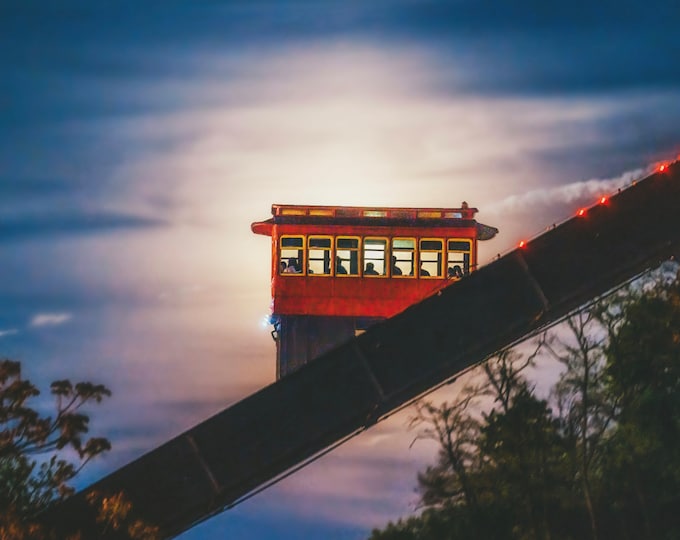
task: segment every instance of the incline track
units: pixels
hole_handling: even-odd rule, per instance
[[[45,519],[66,534],[72,527],[86,532],[94,519],[84,499],[93,490],[109,494],[123,490],[141,518],[159,526],[164,537],[172,537],[235,503],[438,385],[543,326],[553,322],[611,288],[670,257],[680,255],[680,165],[676,162],[573,218],[390,319],[371,327],[367,332],[324,355],[290,375],[239,402],[106,477],[48,512]]]

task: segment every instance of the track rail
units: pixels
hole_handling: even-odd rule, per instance
[[[160,526],[163,537],[171,537],[220,512],[305,463],[436,386],[541,327],[555,321],[607,290],[672,256],[680,254],[680,165],[676,162],[615,195],[604,204],[593,206],[581,217],[575,217],[392,318],[373,327],[365,333],[322,356],[292,374],[250,396],[104,478],[51,510],[45,518],[65,534],[73,527],[86,532],[94,520],[84,499],[93,490],[106,493],[124,491],[136,510],[145,519]]]

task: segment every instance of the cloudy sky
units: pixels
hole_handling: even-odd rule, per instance
[[[89,379],[107,384],[115,395],[94,413],[95,432],[111,437],[115,450],[88,469],[81,482],[92,481],[274,380],[274,345],[261,322],[269,306],[269,239],[251,234],[249,223],[269,218],[271,203],[406,206],[458,206],[463,199],[480,209],[478,220],[501,229],[497,238],[482,245],[482,263],[569,215],[577,208],[637,177],[660,160],[676,158],[680,148],[680,8],[676,0],[638,1],[506,2],[401,0],[163,1],[5,0],[0,7],[0,353],[22,361],[26,376],[44,385],[55,378]],[[393,418],[254,498],[182,535],[181,539],[214,538],[365,538],[372,528],[415,510],[415,472],[432,458],[434,448],[422,442],[408,448],[415,434],[405,429],[408,411]]]

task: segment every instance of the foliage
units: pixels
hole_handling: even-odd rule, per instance
[[[35,409],[29,406],[29,400],[38,396],[40,392],[30,381],[22,379],[20,363],[5,359],[0,362],[0,510],[12,508],[20,515],[32,517],[54,499],[63,498],[74,492],[68,483],[88,461],[110,448],[109,440],[95,437],[83,440],[89,429],[89,417],[81,411],[87,402],[99,402],[111,393],[105,386],[82,382],[74,385],[68,380],[54,381],[50,388],[56,402],[56,414],[52,416],[43,416]],[[59,457],[55,452],[70,449],[78,457],[79,463],[75,464]],[[33,456],[48,456],[39,460]]]
[[[102,493],[94,491],[88,494],[87,500],[90,505],[97,509],[97,515],[96,520],[103,535],[115,531],[122,533],[117,536],[131,540],[157,540],[160,536],[159,528],[148,523],[134,516],[132,505],[122,492],[107,496]]]
[[[544,539],[549,540],[592,539],[680,539],[680,376],[680,279],[669,281],[655,280],[635,284],[570,317],[558,330],[541,336],[533,353],[527,359],[507,350],[483,366],[483,383],[465,388],[455,402],[438,405],[421,402],[412,421],[421,428],[418,438],[432,438],[440,445],[436,462],[418,475],[422,513],[373,531],[370,540]],[[554,358],[564,367],[548,400],[537,397],[526,370],[539,358]]]
[[[40,523],[40,515],[49,505],[64,499],[75,492],[69,483],[90,460],[110,449],[109,440],[99,437],[87,437],[89,430],[89,416],[83,412],[84,406],[91,403],[100,403],[103,398],[111,395],[109,389],[102,385],[85,382],[71,383],[68,379],[52,382],[50,390],[55,402],[54,415],[42,415],[30,402],[41,393],[30,381],[22,378],[20,362],[0,358],[0,538],[11,540],[36,539],[54,539],[54,534]],[[89,502],[95,509],[102,530],[122,530],[128,538],[151,539],[157,537],[157,530],[132,517],[131,506],[120,493],[107,498],[99,493],[91,496]],[[75,533],[69,540],[78,540],[82,535]]]

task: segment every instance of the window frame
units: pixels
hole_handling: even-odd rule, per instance
[[[418,277],[424,279],[441,279],[444,277],[443,268],[444,257],[446,250],[447,241],[442,237],[422,237],[418,239]],[[437,261],[424,261],[431,264],[436,262],[438,269],[436,275],[431,274],[429,275],[421,275],[420,271],[423,265],[422,253],[433,253],[438,254]],[[422,242],[440,242],[440,249],[437,250],[433,249],[422,249]],[[426,268],[424,269],[430,271]]]
[[[416,237],[406,236],[392,236],[390,239],[390,248],[389,263],[390,277],[398,279],[402,279],[407,278],[414,279],[417,277],[415,272],[418,263],[417,258],[417,252],[418,240]],[[411,273],[404,273],[395,275],[392,274],[392,257],[395,256],[395,252],[400,253],[408,253],[409,249],[398,248],[395,250],[394,243],[398,240],[408,240],[412,241],[413,245],[412,249],[410,251],[411,255],[411,262],[412,266]],[[401,261],[397,258],[397,263]],[[398,263],[394,265],[398,267]]]
[[[360,251],[361,259],[360,263],[361,267],[361,276],[373,279],[374,278],[389,278],[388,268],[388,264],[390,260],[390,253],[389,249],[390,243],[390,237],[384,236],[363,236],[361,239],[361,247]],[[371,240],[377,240],[384,241],[383,258],[382,265],[383,263],[383,273],[378,272],[377,275],[365,274],[365,267],[368,262],[376,261],[378,259],[366,259],[366,249],[367,241]]]
[[[278,275],[283,276],[302,276],[306,275],[306,261],[304,260],[306,255],[306,235],[300,234],[283,234],[278,237],[277,250],[277,265]],[[289,238],[298,238],[302,239],[302,246],[297,249],[298,254],[295,258],[297,259],[300,272],[288,272],[280,270],[281,262],[285,260],[286,264],[291,257],[283,257],[282,253],[283,249],[283,240]],[[295,249],[293,248],[284,248],[287,249]]]
[[[331,277],[334,273],[334,236],[326,234],[311,234],[306,236],[306,251],[305,249],[306,259],[305,271],[308,277]],[[325,267],[325,259],[312,258],[310,253],[312,249],[326,253],[328,253],[328,272],[319,273],[315,271],[311,271],[311,261],[323,261]],[[329,247],[312,247],[312,240],[317,240],[317,239],[329,241]]]
[[[451,238],[446,238],[446,277],[449,279],[461,279],[459,278],[449,277],[448,274],[449,268],[451,264],[460,264],[463,277],[469,274],[472,264],[472,259],[473,239],[467,238],[449,237]],[[469,248],[465,251],[458,249],[451,250],[449,247],[450,242],[465,242]],[[450,254],[455,253],[463,254],[463,259],[462,263],[450,260]]]
[[[338,235],[334,237],[334,241],[333,270],[335,277],[344,278],[358,277],[361,275],[362,259],[362,242],[360,236],[348,235]],[[340,261],[348,264],[347,274],[337,274],[335,260],[339,256],[337,251],[347,251],[356,253],[356,272],[352,274],[352,259]],[[357,244],[357,248],[340,248],[338,244],[340,240],[356,240]]]

